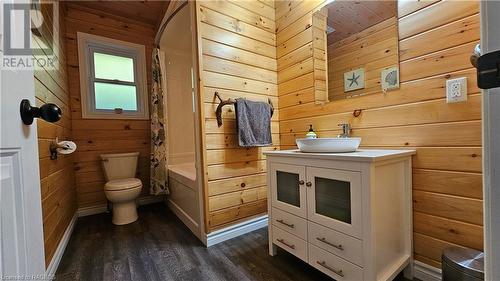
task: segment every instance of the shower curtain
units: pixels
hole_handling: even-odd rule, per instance
[[[152,74],[152,81],[151,106],[150,110],[151,114],[151,151],[150,182],[150,193],[154,195],[169,194],[168,183],[168,165],[167,140],[165,100],[162,76],[163,57],[159,49],[155,48],[153,51],[152,64],[153,73]]]

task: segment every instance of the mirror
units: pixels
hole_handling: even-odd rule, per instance
[[[338,0],[329,3],[320,9],[314,12],[312,20],[314,50],[313,48],[315,89],[315,103],[321,103],[372,94],[379,94],[388,90],[399,88],[397,10],[397,0],[387,1],[346,1]]]

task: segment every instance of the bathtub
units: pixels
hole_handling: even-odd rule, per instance
[[[170,177],[178,181],[184,182],[188,186],[196,181],[196,172],[195,163],[182,163],[184,164],[179,164],[169,165],[169,177]]]
[[[199,194],[196,179],[196,172],[195,163],[185,163],[179,164],[169,165],[168,169],[169,185],[170,194],[167,198],[168,206],[197,237],[200,232],[200,221]]]

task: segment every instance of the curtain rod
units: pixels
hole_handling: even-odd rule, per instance
[[[185,2],[181,4],[167,19],[160,27],[155,37],[155,47],[159,49],[160,49],[160,44],[161,36],[166,28],[168,24],[179,11],[190,2],[188,1],[183,1]],[[171,1],[169,5],[172,4],[173,1]]]

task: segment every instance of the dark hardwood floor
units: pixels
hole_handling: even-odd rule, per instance
[[[79,219],[71,239],[67,247],[56,275],[56,280],[121,280],[217,280],[331,280],[326,276],[295,257],[282,250],[274,258],[268,255],[268,245],[267,228],[255,231],[228,241],[206,248],[165,205],[160,203],[139,208],[140,219],[135,223],[124,226],[112,226],[110,214],[100,214]]]

